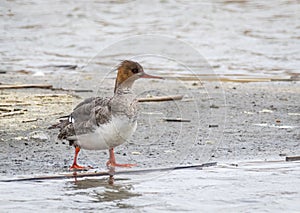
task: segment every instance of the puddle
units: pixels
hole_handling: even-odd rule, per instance
[[[298,202],[300,198],[299,188],[300,184],[300,162],[285,162],[281,161],[267,162],[241,162],[236,166],[232,164],[223,164],[213,167],[208,167],[201,170],[192,169],[180,170],[174,170],[170,172],[141,174],[137,175],[124,175],[115,176],[113,184],[108,177],[71,179],[61,180],[33,181],[0,183],[0,190],[7,193],[0,193],[0,208],[5,211],[14,211],[19,208],[24,212],[40,209],[47,211],[74,211],[87,212],[96,211],[117,212],[124,209],[130,212],[155,212],[160,211],[167,212],[171,211],[214,212],[218,211],[227,212],[232,211],[236,212],[261,211],[275,211],[296,212],[300,210]]]
[[[292,129],[300,127],[298,126],[293,126],[285,125],[271,124],[263,123],[261,124],[253,124],[253,125],[261,127],[269,127],[273,128],[286,129]]]

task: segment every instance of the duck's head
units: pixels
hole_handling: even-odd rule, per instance
[[[133,61],[127,60],[126,60],[122,62],[121,63],[118,68],[118,72],[115,84],[115,92],[119,87],[126,88],[131,88],[131,87],[135,80],[136,80],[140,78],[149,78],[164,79],[161,77],[150,75],[145,73],[142,66],[138,63]]]

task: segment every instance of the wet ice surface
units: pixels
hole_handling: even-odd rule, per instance
[[[55,78],[58,72],[66,75],[57,75],[56,87],[65,86],[66,81],[71,85],[81,88],[83,76],[79,69],[67,69],[73,66],[85,67],[89,60],[100,52],[102,55],[94,63],[103,65],[104,69],[91,70],[105,73],[116,63],[134,53],[129,44],[124,46],[124,53],[117,55],[102,50],[120,40],[134,35],[153,34],[178,39],[195,48],[220,76],[241,76],[297,78],[299,74],[299,36],[300,22],[299,3],[295,1],[256,1],[205,1],[188,3],[177,1],[144,2],[130,1],[115,1],[108,3],[97,1],[87,3],[83,1],[34,1],[0,1],[0,59],[0,71],[15,72],[29,71],[30,75],[20,75],[18,82],[26,83],[25,77],[34,82],[44,81],[50,75]],[[127,211],[177,211],[208,212],[214,211],[227,212],[284,212],[300,212],[299,202],[300,174],[299,162],[273,163],[240,163],[238,167],[223,165],[202,170],[185,170],[166,173],[153,173],[145,175],[124,175],[116,177],[114,186],[109,185],[107,179],[90,179],[30,182],[6,183],[0,182],[0,210],[28,212],[38,209],[83,212],[88,211],[104,210],[108,212]],[[278,155],[289,141],[294,147],[294,153],[298,153],[299,119],[296,115],[288,119],[288,126],[297,126],[296,130],[290,129],[290,133],[281,135],[279,131],[272,131],[275,119],[282,118],[283,122],[286,115],[279,110],[273,119],[253,116],[256,125],[251,128],[246,124],[227,127],[225,134],[227,141],[235,142],[242,139],[253,146],[251,149],[242,149],[245,159],[252,159],[254,154],[262,153],[256,148],[270,150],[267,155]],[[59,171],[72,161],[73,149],[58,145],[52,145],[67,152],[68,158],[61,154],[53,160],[55,149],[49,155],[49,149],[36,147],[38,143],[29,143],[29,147],[35,147],[41,155],[27,155],[25,160],[24,145],[15,140],[9,148],[0,150],[2,160],[13,158],[15,162],[5,167],[19,167],[16,171],[28,174],[43,170],[48,171],[50,165],[52,174]],[[183,74],[192,74],[182,67],[165,60],[149,58],[141,64],[152,69],[150,73]],[[191,57],[185,55],[188,65],[198,74],[207,74],[207,70]],[[252,106],[249,99],[248,108],[240,108],[244,120],[249,120],[246,113],[261,110]],[[289,98],[292,102],[294,113],[299,113],[298,100],[295,94]],[[263,126],[265,131],[257,142],[253,135],[261,131]],[[227,146],[221,156],[217,156],[220,161],[226,159]],[[96,152],[97,161],[108,158],[103,153],[101,157]],[[8,171],[0,179],[5,179],[15,171]],[[228,104],[234,106],[236,99],[230,98]],[[232,114],[229,120],[233,121],[240,116]],[[264,97],[255,97],[257,102],[264,102]],[[154,160],[148,157],[145,168]],[[0,83],[14,83],[14,78],[11,82],[7,81],[0,79]],[[286,98],[286,93],[277,92],[281,97]],[[239,132],[245,133],[245,129],[251,133],[241,136]],[[284,109],[288,110],[290,102],[286,102]],[[88,85],[90,90],[92,86],[99,89],[99,85]],[[137,162],[141,161],[141,156],[136,155]],[[181,49],[173,54],[179,56]],[[233,144],[229,151],[236,150]],[[141,135],[146,130],[141,127]],[[78,76],[70,78],[71,73]],[[263,107],[270,107],[267,102]],[[259,157],[263,159],[264,151]],[[175,155],[167,153],[176,159]]]
[[[1,194],[0,205],[2,210],[11,211],[19,208],[23,213],[38,209],[42,209],[48,212],[54,210],[63,211],[88,212],[93,211],[118,212],[122,210],[126,212],[163,212],[178,211],[183,212],[187,211],[200,212],[298,212],[300,208],[299,203],[300,195],[299,191],[300,183],[300,162],[291,162],[275,161],[273,162],[257,162],[239,163],[238,165],[224,164],[199,170],[195,169],[177,170],[169,172],[151,173],[136,175],[116,175],[114,184],[110,185],[107,178],[89,178],[62,180],[52,180],[37,182],[32,181],[20,182],[0,183]]]

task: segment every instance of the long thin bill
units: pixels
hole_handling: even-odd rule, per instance
[[[150,75],[145,73],[142,73],[144,74],[139,77],[142,78],[151,78],[160,79],[164,79],[164,78],[157,76]]]

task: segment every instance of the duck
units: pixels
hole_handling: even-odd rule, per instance
[[[138,102],[136,96],[132,91],[132,87],[135,81],[142,78],[164,79],[161,77],[147,74],[139,63],[131,60],[126,60],[121,62],[117,68],[117,76],[115,82],[114,93],[112,97],[91,97],[86,99],[78,104],[69,115],[60,120],[58,124],[54,124],[49,128],[59,128],[58,139],[68,141],[70,145],[75,147],[75,153],[73,163],[70,168],[70,170],[86,170],[92,168],[92,167],[81,166],[77,164],[78,155],[81,149],[92,150],[109,150],[109,158],[106,164],[107,167],[132,167],[137,165],[135,164],[121,164],[116,162],[114,151],[114,148],[126,142],[133,134],[136,130],[137,124],[138,109],[137,104]]]

